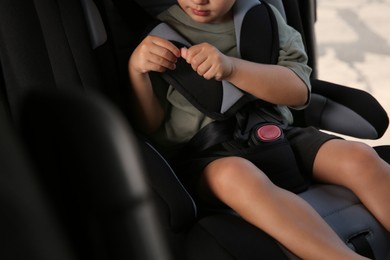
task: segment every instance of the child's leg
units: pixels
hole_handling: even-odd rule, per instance
[[[298,256],[304,259],[365,259],[349,249],[326,223],[303,199],[292,193],[275,186],[266,176],[266,175],[250,162],[244,159],[235,157],[227,157],[215,161],[211,163],[205,168],[203,176],[207,186],[216,197],[233,209],[245,219],[256,226],[269,234],[289,249]]]
[[[314,177],[320,181],[342,185],[352,190],[359,198],[362,202],[379,221],[383,224],[386,229],[390,231],[390,165],[381,159],[371,147],[362,143],[336,139],[324,143],[318,152],[314,162],[313,171]]]

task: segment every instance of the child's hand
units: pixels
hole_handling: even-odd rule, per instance
[[[206,79],[210,79],[223,80],[231,74],[233,70],[233,65],[229,57],[221,53],[218,49],[211,45],[207,43],[200,43],[202,44],[195,45],[189,48],[181,48],[181,55],[192,67],[198,74]]]
[[[176,62],[180,55],[180,50],[173,44],[169,41],[159,37],[155,36],[147,36],[137,47],[132,54],[129,61],[129,68],[140,73],[146,73],[151,71],[164,72],[167,68],[172,70],[176,68]]]

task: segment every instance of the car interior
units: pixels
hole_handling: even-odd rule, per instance
[[[127,69],[128,59],[154,16],[176,1],[169,0],[0,0],[0,193],[1,259],[151,259],[219,259],[299,259],[267,234],[251,225],[230,209],[205,209],[196,204],[163,156],[135,127]],[[316,40],[314,26],[316,19],[316,0],[265,0],[279,9],[288,23],[302,34],[313,72],[311,76],[313,96],[310,105],[304,110],[294,112],[295,124],[302,126],[314,126],[319,129],[364,139],[379,139],[386,132],[389,122],[387,113],[372,95],[364,91],[319,79],[317,73]],[[357,252],[372,259],[390,259],[390,235],[349,190],[338,186],[313,183],[310,188],[298,195],[312,205],[348,246]],[[374,147],[383,159],[390,163],[390,145]]]

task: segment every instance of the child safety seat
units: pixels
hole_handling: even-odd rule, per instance
[[[221,144],[234,155],[239,155],[251,161],[260,168],[269,173],[272,180],[282,187],[298,192],[303,191],[308,185],[300,173],[291,148],[288,143],[283,137],[283,129],[287,125],[278,113],[274,110],[273,105],[242,91],[227,81],[208,80],[197,74],[184,59],[178,59],[175,70],[167,70],[161,76],[199,110],[217,121],[208,125],[192,138],[185,148],[184,155],[188,151],[201,152],[217,144]],[[279,37],[277,21],[271,7],[266,3],[255,0],[237,1],[233,8],[238,56],[246,60],[264,64],[276,64],[279,56]],[[160,23],[148,34],[168,39],[178,47],[190,47],[192,44],[166,23]],[[283,164],[277,163],[283,160]]]
[[[308,190],[299,194],[304,200],[308,201],[346,243],[357,252],[370,258],[387,259],[389,252],[390,235],[367,211],[354,194],[343,188],[332,185],[312,185]],[[275,59],[278,42],[277,35],[277,29],[272,11],[270,12],[267,2],[278,8],[284,18],[291,17],[291,12],[300,10],[293,5],[297,5],[297,1],[292,2],[286,1],[288,7],[294,7],[292,11],[285,13],[283,7],[285,5],[284,1],[275,0],[263,1],[236,1],[235,19],[237,40],[241,57],[250,60],[266,63],[276,63]],[[187,73],[189,68],[181,67],[180,60],[176,71],[167,73],[164,76],[167,81],[178,90],[195,106],[207,115],[215,119],[217,124],[209,124],[214,126],[221,122],[230,121],[226,119],[253,100],[253,97],[239,91],[234,87],[224,82],[220,84],[207,82],[202,78],[196,80],[192,77],[188,80]],[[350,111],[340,106],[335,102],[323,98],[322,94],[326,94],[330,89],[331,97],[338,101],[337,92],[340,96],[345,91],[357,92],[345,87],[313,79],[313,86],[320,95],[313,93],[311,106],[318,111],[323,109],[325,117],[321,118],[322,123],[312,121],[314,126],[327,128],[328,116],[334,117],[336,112],[350,117]],[[179,46],[190,46],[189,42],[165,24],[161,24],[150,32],[154,35],[159,35],[170,40]],[[150,0],[148,1],[136,1],[154,15],[163,10],[175,2],[168,0],[158,2]],[[246,42],[246,32],[256,35],[264,34],[269,36],[263,43],[259,43],[257,38],[252,42]],[[209,95],[213,101],[198,99],[200,93],[205,94],[204,90],[197,92],[203,86],[207,86],[207,94],[213,88],[213,92]],[[259,46],[268,52],[268,57],[251,56],[253,51],[259,50]],[[211,131],[217,133],[211,138],[217,142],[223,140],[219,136],[224,136],[224,131]],[[205,149],[213,144],[201,142],[202,144],[195,144],[201,149]],[[338,128],[329,127],[342,133],[350,131],[343,129],[344,125]],[[287,251],[286,252],[290,259],[296,258]],[[329,108],[324,110],[324,103],[330,104]],[[347,218],[353,220],[353,224],[346,223]],[[361,93],[353,93],[357,98]],[[358,136],[365,135],[359,131]],[[364,120],[356,120],[364,124]],[[305,43],[311,39],[304,39]],[[371,132],[377,136],[376,131]],[[367,132],[368,127],[362,132]],[[261,24],[258,20],[262,19]]]

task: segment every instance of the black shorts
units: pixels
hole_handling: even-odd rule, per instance
[[[340,139],[340,137],[323,132],[315,128],[311,127],[302,128],[298,127],[290,127],[284,131],[284,137],[288,142],[295,157],[295,161],[301,176],[305,179],[306,184],[310,182],[312,178],[312,173],[314,161],[318,151],[325,142],[332,139]],[[185,187],[192,193],[194,192],[198,183],[203,170],[208,164],[217,159],[230,156],[238,156],[220,146],[216,146],[195,156],[187,157],[181,153],[180,158],[173,158],[169,160],[174,170]],[[265,173],[276,185],[280,186],[277,180],[275,182],[272,176],[262,169]],[[300,189],[296,190],[290,189],[292,191],[296,192]]]

